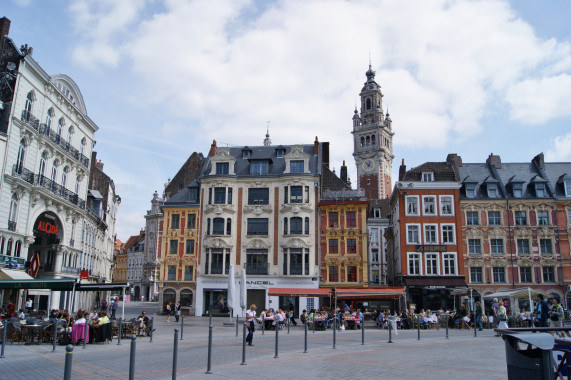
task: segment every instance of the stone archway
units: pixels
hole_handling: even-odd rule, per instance
[[[34,242],[29,246],[27,259],[29,262],[36,253],[39,255],[40,267],[40,272],[60,272],[62,263],[62,254],[60,248],[60,244],[64,237],[63,225],[58,216],[54,213],[50,211],[45,211],[36,218],[33,227]]]

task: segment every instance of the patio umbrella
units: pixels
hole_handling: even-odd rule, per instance
[[[234,302],[235,280],[234,275],[234,266],[230,264],[229,269],[228,282],[227,299],[227,303],[228,307],[230,310],[230,319],[231,321],[233,316]]]
[[[240,307],[242,308],[243,314],[247,306],[247,297],[246,278],[246,274],[245,269],[241,269],[240,293]]]

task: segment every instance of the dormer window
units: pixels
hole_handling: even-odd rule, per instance
[[[294,160],[290,161],[290,173],[304,173],[304,161],[302,160]]]
[[[251,157],[251,155],[252,151],[248,148],[244,148],[243,150],[242,148],[242,157],[243,159],[247,159]]]
[[[493,183],[489,183],[488,185],[487,183],[487,194],[489,198],[495,198],[499,197],[497,184]]]
[[[229,174],[229,163],[227,162],[222,162],[220,163],[216,163],[216,174],[219,175]]]
[[[469,184],[465,184],[466,196],[468,198],[475,198],[475,191],[476,185],[473,183],[467,183]]]
[[[536,197],[541,198],[546,197],[546,193],[545,184],[543,183],[536,183],[535,186]]]
[[[276,151],[276,157],[279,158],[283,158],[285,154],[285,149],[283,148],[277,148]]]
[[[571,195],[571,179],[567,179],[565,180],[564,181],[564,190],[565,196],[570,197]]]
[[[519,198],[522,197],[523,193],[523,185],[520,183],[514,183],[512,188],[513,190],[513,195],[515,198]]]
[[[432,172],[423,172],[422,175],[422,182],[433,182],[434,180],[434,173]]]
[[[269,165],[267,160],[259,160],[255,161],[252,161],[250,165],[250,174],[253,175],[264,175],[268,174],[268,169]]]

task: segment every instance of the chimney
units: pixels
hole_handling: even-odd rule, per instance
[[[217,140],[213,140],[213,143],[211,144],[210,153],[209,151],[209,156],[211,157],[215,155],[217,150],[216,141]]]
[[[486,161],[486,163],[498,169],[502,168],[501,167],[501,160],[500,156],[491,153]]]
[[[399,181],[405,180],[404,179],[404,178],[406,171],[406,166],[403,157],[401,165],[399,168]]]
[[[316,135],[314,143],[314,155],[318,155],[319,153],[319,145],[318,138]]]
[[[462,166],[462,158],[455,153],[451,153],[447,155],[446,162],[450,164],[453,168],[456,180],[459,180],[459,167]]]
[[[539,154],[533,158],[533,162],[536,166],[538,168],[541,170],[545,170],[544,155],[545,154],[541,153]]]
[[[4,40],[4,36],[8,36],[9,34],[10,26],[11,22],[8,18],[4,17],[3,16],[0,20],[0,49],[2,48]]]
[[[340,170],[340,178],[343,182],[348,183],[347,167],[344,160]]]

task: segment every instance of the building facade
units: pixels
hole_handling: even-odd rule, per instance
[[[367,221],[368,244],[369,280],[369,284],[373,285],[388,285],[387,276],[388,270],[387,251],[388,247],[385,235],[389,226],[390,220],[390,207],[389,200],[373,200],[369,202],[368,216]]]
[[[143,296],[148,300],[158,299],[159,291],[159,273],[160,261],[159,241],[161,234],[161,223],[163,219],[163,215],[161,208],[165,198],[159,198],[158,194],[155,190],[151,204],[151,209],[146,212],[145,219],[146,223],[145,228],[145,252],[143,265],[142,292]]]

